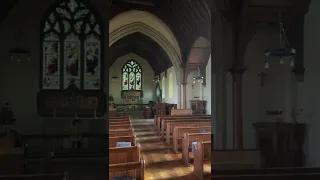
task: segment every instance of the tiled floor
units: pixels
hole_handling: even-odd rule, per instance
[[[198,179],[193,175],[193,167],[187,167],[182,163],[181,158],[181,153],[176,154],[172,151],[170,146],[165,143],[156,133],[153,127],[153,119],[132,119],[133,127],[137,137],[137,142],[141,144],[141,154],[146,162],[145,179],[148,180],[194,180]],[[210,171],[212,166],[208,165],[209,166],[205,166],[205,171]]]

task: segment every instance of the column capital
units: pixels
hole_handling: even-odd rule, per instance
[[[188,84],[187,82],[186,82],[180,83],[184,86]]]
[[[233,67],[229,69],[229,72],[233,75],[242,75],[247,69],[247,67],[243,66],[239,66],[237,67]]]

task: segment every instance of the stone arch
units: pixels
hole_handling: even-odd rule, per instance
[[[134,10],[124,12],[116,16],[109,21],[109,48],[114,43],[120,39],[128,35],[136,32],[140,32],[151,38],[159,44],[164,50],[168,55],[173,65],[176,72],[181,72],[181,68],[180,65],[182,64],[180,48],[178,42],[168,26],[164,22],[154,15],[150,13],[144,11]],[[177,80],[177,84],[181,84],[180,73],[177,73],[176,78]]]

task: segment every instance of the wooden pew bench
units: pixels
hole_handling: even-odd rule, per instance
[[[190,127],[207,126],[211,126],[211,121],[209,122],[205,121],[205,122],[200,121],[198,122],[186,121],[188,122],[182,121],[176,121],[174,122],[168,122],[166,126],[166,131],[165,135],[166,143],[170,145],[171,141],[173,137],[173,131],[175,127]]]
[[[0,175],[17,174],[22,174],[26,173],[26,159],[22,149],[21,152],[6,152],[0,153]]]
[[[134,134],[133,129],[129,128],[131,129],[109,129],[109,137],[125,136],[134,136]]]
[[[292,174],[265,174],[247,175],[220,175],[214,176],[216,175],[211,175],[211,179],[218,180],[283,180],[287,179],[292,180],[316,180],[320,178],[320,173],[306,173],[304,174],[294,173]]]
[[[192,109],[171,109],[170,114],[171,115],[192,115]]]
[[[158,133],[160,134],[161,126],[161,124],[162,120],[167,119],[184,119],[182,118],[194,119],[199,118],[197,119],[206,118],[211,118],[211,115],[164,115],[160,116],[156,116],[155,119],[155,127]]]
[[[162,123],[161,128],[160,136],[161,138],[165,138],[166,129],[167,125],[167,123],[174,122],[185,122],[194,123],[207,122],[211,123],[211,119],[206,118],[200,119],[193,119],[186,118],[182,119],[178,119],[168,120],[164,120],[160,123]]]
[[[316,167],[281,167],[279,168],[262,168],[242,169],[220,169],[212,168],[212,175],[245,175],[264,174],[289,174],[296,173],[300,174],[311,173],[320,173],[320,168]]]
[[[211,133],[186,133],[185,132],[184,137],[182,144],[182,160],[186,166],[189,166],[190,159],[190,155],[192,143],[200,140],[201,141],[211,141]]]
[[[132,125],[130,124],[123,124],[121,125],[109,125],[109,130],[112,129],[132,129]]]
[[[109,147],[116,147],[117,143],[120,142],[130,142],[131,144],[131,146],[136,146],[136,137],[134,136],[118,136],[114,137],[109,137]]]
[[[132,125],[130,121],[118,121],[120,122],[116,121],[118,122],[109,122],[109,126],[112,125],[110,126],[119,125]]]
[[[211,126],[205,126],[191,127],[179,126],[175,126],[173,132],[173,140],[172,138],[173,144],[173,150],[175,153],[179,153],[179,149],[180,151],[182,148],[182,142],[185,133],[201,133],[202,129],[203,131],[207,131],[211,133]]]
[[[210,177],[211,173],[211,141],[197,141],[195,146],[194,157],[194,174],[200,179],[204,179],[208,177]]]
[[[58,173],[56,174],[33,174],[15,175],[0,175],[0,180],[62,180],[66,179],[66,175],[62,173]]]
[[[109,164],[109,180],[112,180],[112,178],[119,177],[127,177],[134,178],[137,180],[144,180],[145,162],[145,161],[141,156],[140,161],[134,162],[125,163],[113,164]]]
[[[115,164],[131,162],[138,162],[140,159],[140,144],[135,145],[137,146],[121,147],[113,147],[109,148],[109,164]]]
[[[246,169],[251,168],[259,168],[261,165],[261,158],[260,151],[256,149],[245,149],[241,150],[212,150],[212,164],[214,165],[214,169],[237,169],[242,168]]]

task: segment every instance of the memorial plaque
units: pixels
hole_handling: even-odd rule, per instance
[[[64,91],[47,90],[49,91],[42,91],[38,93],[38,106],[37,110],[39,115],[45,117],[76,117],[74,116],[83,117],[94,117],[95,114],[98,117],[104,116],[106,109],[106,97],[104,92],[100,91],[81,91],[77,93],[71,93]]]

